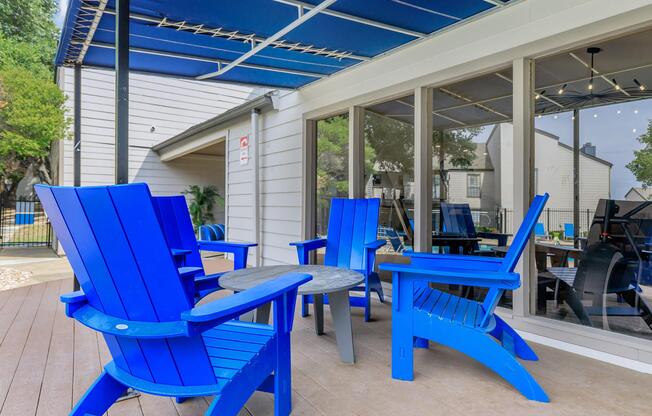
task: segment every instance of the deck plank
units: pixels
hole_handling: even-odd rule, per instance
[[[652,383],[651,376],[535,344],[540,362],[523,362],[549,394],[553,403],[543,404],[529,401],[485,367],[457,352],[434,344],[428,349],[415,350],[415,381],[399,382],[390,378],[391,326],[391,305],[374,304],[374,321],[365,324],[360,309],[351,310],[356,353],[356,365],[344,365],[339,360],[330,314],[325,314],[325,336],[315,336],[312,316],[304,319],[297,315],[292,337],[293,379],[293,415],[374,415],[379,416],[399,414],[481,414],[485,415],[526,414],[572,416],[579,414],[606,415],[638,415],[650,410],[641,387]],[[43,284],[8,291],[2,310],[10,310],[9,317],[0,313],[0,325],[5,325],[6,336],[0,347],[0,385],[9,383],[2,416],[19,414],[45,416],[66,414],[75,400],[84,392],[101,371],[101,365],[110,359],[103,337],[65,317],[63,305],[57,300],[58,294],[70,290],[70,279],[55,284]],[[118,403],[111,408],[107,416],[195,416],[203,414],[212,398],[195,398],[178,405],[170,399],[143,394],[135,398]],[[239,416],[265,416],[273,414],[273,395],[257,392],[249,399]],[[40,375],[41,379],[40,395],[32,393]],[[46,352],[39,342],[50,345]],[[18,399],[35,403],[17,403]],[[47,325],[52,325],[49,339]],[[28,369],[34,369],[34,374],[28,374]],[[11,376],[6,382],[5,373]]]
[[[2,344],[10,327],[12,325],[30,290],[30,287],[23,287],[9,291],[10,295],[7,299],[4,306],[0,311],[0,345]]]
[[[54,319],[57,307],[57,296],[60,291],[61,281],[54,281],[46,284],[46,288],[27,338],[25,346],[8,393],[1,411],[5,416],[34,415],[37,409],[38,400],[32,400],[39,397],[49,351]]]
[[[7,333],[0,347],[0,382],[0,402],[4,403],[18,367],[31,328],[39,306],[45,291],[46,286],[45,284],[30,286],[28,293],[19,309],[18,313],[8,329]]]
[[[72,404],[72,398],[74,343],[74,321],[65,316],[65,304],[58,302],[55,314],[49,352],[38,403],[37,416],[63,415],[70,411]],[[62,280],[60,288],[60,295],[70,291],[70,280]]]

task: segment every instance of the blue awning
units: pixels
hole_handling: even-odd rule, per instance
[[[339,0],[226,73],[208,79],[219,81],[261,85],[279,88],[297,88],[362,62],[507,3],[500,0]],[[242,0],[234,1],[196,0],[130,0],[130,70],[191,78],[213,73],[244,54],[295,20],[303,13],[307,13],[322,0]],[[84,66],[114,68],[115,0],[71,0],[56,57],[56,66],[80,63]]]

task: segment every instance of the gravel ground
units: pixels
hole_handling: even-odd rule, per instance
[[[11,268],[0,268],[0,290],[5,290],[15,288],[23,285],[32,278],[32,273],[28,271],[23,271]]]

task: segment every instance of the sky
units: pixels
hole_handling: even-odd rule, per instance
[[[58,13],[55,15],[54,20],[56,25],[60,28],[62,27],[65,16],[66,11],[69,0],[58,0],[59,8]]]
[[[627,103],[600,107],[580,111],[580,146],[588,142],[596,146],[596,156],[612,163],[611,178],[611,197],[615,199],[623,199],[629,188],[641,186],[626,166],[634,158],[634,151],[639,150],[643,146],[636,140],[640,135],[646,132],[649,121],[652,120],[652,100],[643,100]],[[535,127],[553,134],[559,137],[561,142],[571,146],[573,141],[573,130],[572,111],[555,115],[544,116],[535,118]],[[479,142],[485,142],[494,126],[486,126],[474,141]]]

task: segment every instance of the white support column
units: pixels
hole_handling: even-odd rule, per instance
[[[531,59],[521,58],[513,61],[513,198],[514,204],[513,211],[514,231],[518,229],[523,220],[533,196],[534,132],[534,111],[535,107],[533,94],[534,78],[534,63]],[[529,314],[530,305],[535,305],[536,293],[536,274],[534,248],[534,240],[532,237],[515,270],[521,274],[521,287],[513,292],[513,312],[515,316],[525,316]]]
[[[250,147],[253,151],[253,191],[252,196],[253,218],[253,241],[259,244],[254,250],[254,266],[260,266],[262,262],[262,244],[260,228],[260,180],[259,173],[260,169],[259,165],[260,161],[259,154],[260,144],[259,146],[260,136],[259,121],[260,111],[254,108],[251,113],[251,128]]]
[[[349,185],[349,198],[364,198],[365,194],[364,185],[364,134],[365,112],[363,107],[354,106],[349,108],[349,157],[348,161]]]
[[[431,88],[419,87],[414,90],[414,138],[415,142],[414,165],[415,194],[414,203],[415,210],[414,249],[418,252],[432,252],[432,170],[433,124],[432,120],[433,104],[433,92]]]

